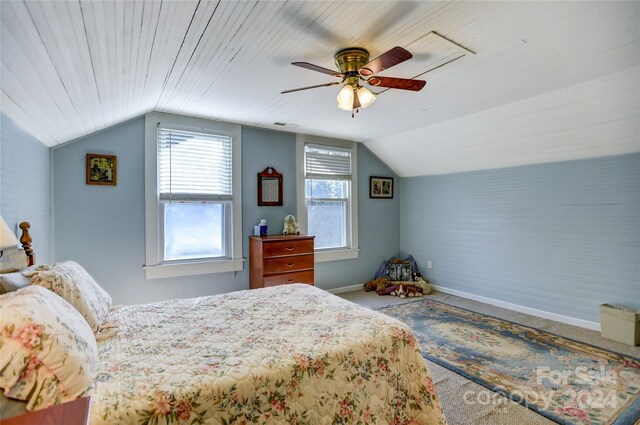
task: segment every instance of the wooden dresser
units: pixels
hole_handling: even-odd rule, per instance
[[[293,283],[304,283],[314,285],[314,236],[296,235],[274,235],[264,237],[250,236],[250,288],[253,289]]]

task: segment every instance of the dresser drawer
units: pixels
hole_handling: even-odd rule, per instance
[[[264,258],[269,257],[299,254],[308,254],[313,253],[314,247],[314,243],[313,239],[309,239],[297,240],[293,239],[289,241],[276,241],[264,243],[263,254]]]
[[[313,284],[314,280],[314,270],[308,270],[308,271],[289,273],[282,274],[269,276],[264,276],[264,287],[283,285],[285,284],[300,283]]]
[[[279,273],[288,272],[299,270],[310,269],[314,268],[314,254],[309,254],[307,255],[299,255],[283,257],[266,258],[264,261],[264,275]]]

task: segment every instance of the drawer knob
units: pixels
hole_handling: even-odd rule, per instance
[[[290,283],[294,281],[294,279],[287,279],[287,282],[291,282]]]
[[[294,247],[285,247],[285,250],[290,251],[292,251],[296,248]]]
[[[287,266],[285,267],[289,267],[290,268],[294,266],[294,263],[290,263],[285,265]]]

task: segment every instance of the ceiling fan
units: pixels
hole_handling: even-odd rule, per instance
[[[352,111],[352,118],[359,108],[365,108],[371,105],[376,99],[375,94],[359,83],[364,82],[373,87],[379,87],[399,89],[414,91],[420,91],[425,85],[427,81],[421,80],[408,79],[379,76],[375,75],[382,71],[412,58],[412,54],[404,48],[396,46],[369,62],[369,53],[365,48],[352,47],[339,50],[334,56],[336,65],[340,71],[333,70],[306,62],[292,62],[292,65],[319,72],[342,79],[339,81],[282,91],[281,94],[322,87],[344,84],[343,88],[339,93],[337,97],[339,109]]]

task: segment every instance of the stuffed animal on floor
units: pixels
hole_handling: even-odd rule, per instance
[[[378,288],[376,291],[378,295],[390,295],[394,294],[397,290],[398,289],[397,285],[394,284],[389,281],[381,288]]]
[[[419,288],[415,286],[411,285],[407,285],[405,290],[406,290],[407,297],[421,297],[423,294]]]
[[[410,284],[414,285],[422,290],[422,294],[426,295],[431,294],[433,290],[427,281],[421,277]]]
[[[389,295],[398,296],[402,298],[409,297],[418,297],[432,293],[432,289],[427,280],[418,272],[418,268],[412,255],[403,260],[393,257],[381,264],[376,273],[377,278],[364,284],[364,288],[367,292],[375,290],[380,295]],[[407,264],[411,266],[412,272],[410,276],[406,276],[404,272],[400,275],[402,279],[398,279],[398,273],[391,270],[393,264]]]
[[[284,226],[283,233],[284,235],[291,234],[297,235],[300,234],[299,226],[296,221],[294,216],[289,214],[285,216],[284,221]]]
[[[390,295],[396,296],[401,298],[405,298],[406,297],[406,293],[403,289],[403,287],[402,285],[398,285],[395,291],[391,292]]]
[[[389,280],[387,277],[380,277],[382,278],[375,279],[364,284],[364,288],[366,292],[382,290],[386,285]]]
[[[386,277],[380,277],[382,278],[375,279],[364,284],[365,292],[376,291],[378,295],[389,295],[398,296],[402,298],[409,297],[421,297],[419,296],[430,294],[432,290],[429,284],[421,278],[417,281],[395,282],[390,280]]]
[[[396,284],[396,290],[390,293],[390,295],[397,296],[401,298],[412,297],[420,297],[423,295],[421,289],[411,284]]]

